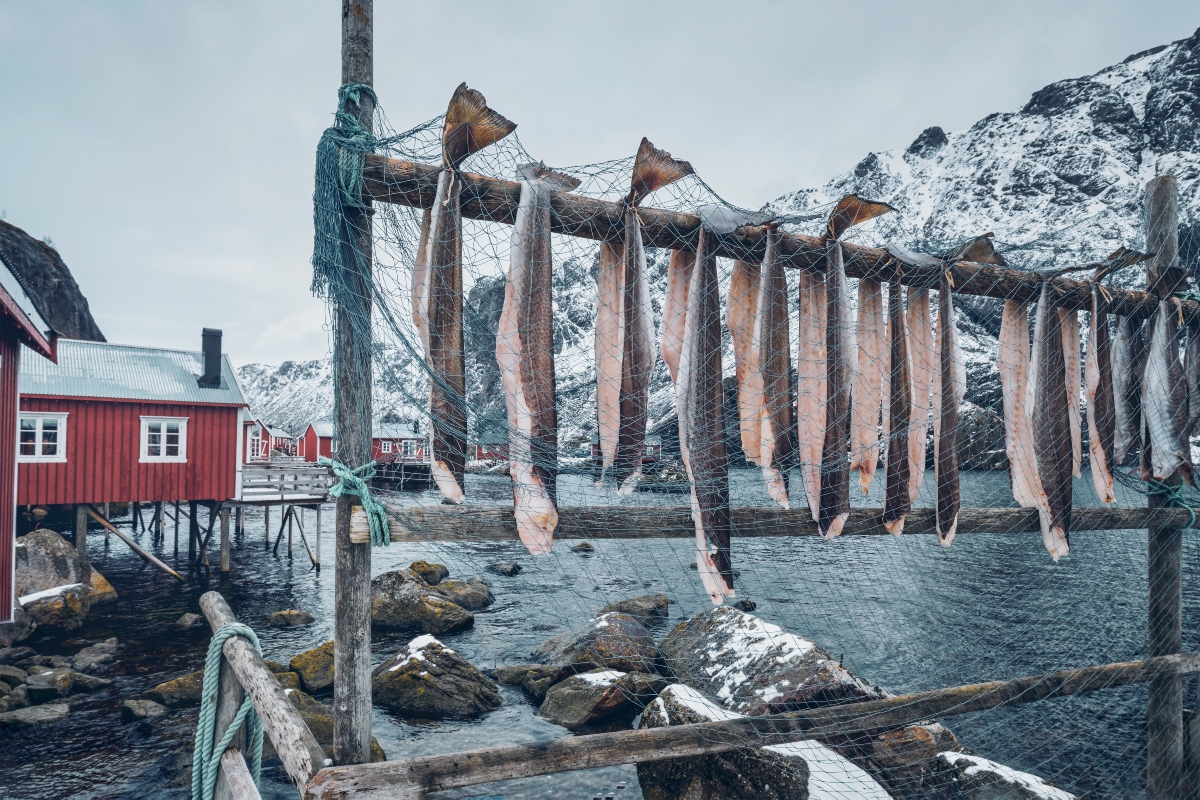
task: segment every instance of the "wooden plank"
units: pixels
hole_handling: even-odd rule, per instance
[[[555,539],[626,539],[689,538],[695,536],[690,507],[614,506],[610,507],[560,507]],[[512,508],[457,506],[410,507],[388,504],[392,542],[444,541],[517,540]],[[731,507],[732,536],[743,538],[820,535],[807,509],[785,510],[775,507]],[[1191,515],[1183,508],[1077,508],[1072,515],[1072,531],[1146,529],[1153,520],[1178,528],[1188,523]],[[1041,533],[1036,510],[1011,508],[961,509],[958,530],[959,535]],[[880,508],[854,508],[842,536],[888,535],[882,525]],[[934,533],[934,509],[913,509],[905,523],[905,535]]]
[[[433,206],[440,167],[368,154],[364,171],[364,187],[374,200],[420,208]],[[621,241],[623,236],[623,214],[619,203],[588,198],[574,193],[556,191],[552,193],[552,231],[595,240]],[[960,261],[950,269],[956,293],[1035,302],[1043,280],[1033,272]],[[463,172],[463,217],[512,225],[520,197],[520,183]],[[653,247],[694,250],[700,226],[700,216],[643,206],[639,208],[644,243]],[[909,269],[897,276],[890,257],[884,250],[848,244],[844,244],[846,273],[852,278],[873,277],[918,286],[934,286],[940,269]],[[786,267],[824,270],[824,245],[821,238],[785,233],[779,237],[779,258]],[[765,247],[765,228],[747,227],[720,238],[717,255],[760,263]],[[1112,288],[1110,312],[1140,319],[1150,316],[1156,304],[1156,297],[1145,292]],[[1057,277],[1051,281],[1051,295],[1061,308],[1090,309],[1090,282]],[[1180,303],[1185,319],[1188,323],[1200,323],[1200,303],[1191,300]],[[1123,243],[1112,242],[1112,249]]]
[[[370,603],[371,547],[351,542],[349,535],[349,496],[338,497],[336,523],[334,657],[334,757],[337,764],[365,763],[371,760],[371,721],[372,707]],[[343,288],[338,297],[335,311],[334,378],[337,441],[334,458],[351,469],[370,462],[372,437],[372,359],[370,339],[372,246],[370,217],[361,211],[346,214],[344,229],[355,232],[356,242],[343,242]],[[342,83],[373,84],[373,0],[342,0]],[[369,131],[372,127],[373,103],[365,95],[356,111],[360,124]]]
[[[221,759],[221,770],[218,776],[217,786],[222,788],[222,780],[231,800],[261,800],[261,796],[241,752],[236,748],[231,748],[226,750]],[[220,797],[219,793],[215,796]]]
[[[94,509],[89,506],[86,511],[106,529],[121,539],[142,558],[165,572],[182,581],[184,577],[144,549],[128,536],[114,526]]]
[[[262,720],[265,732],[275,748],[293,784],[302,789],[317,771],[331,763],[278,682],[249,642],[236,635],[227,640],[222,651],[239,683],[250,697]],[[219,592],[210,591],[201,596],[200,606],[215,634],[222,626],[238,621]]]
[[[322,770],[308,786],[306,797],[328,800],[345,796],[422,798],[424,793],[564,771],[640,763],[671,758],[711,754],[740,748],[898,728],[913,722],[1145,682],[1162,675],[1200,673],[1200,654],[1192,653],[1068,670],[1007,681],[995,681],[903,695],[882,700],[733,720],[562,738],[535,744],[494,747],[445,755]]]

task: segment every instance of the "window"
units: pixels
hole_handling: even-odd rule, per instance
[[[415,457],[416,445],[415,440],[406,440],[402,442],[402,454],[406,457]]]
[[[157,417],[141,417],[140,462],[186,462],[186,444],[187,418]]]
[[[24,462],[66,462],[66,436],[67,414],[21,414],[19,418],[18,460]]]
[[[392,441],[383,441],[381,444],[381,449],[383,453],[392,453]]]

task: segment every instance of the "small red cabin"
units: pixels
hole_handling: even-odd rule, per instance
[[[224,501],[237,496],[243,409],[247,407],[228,358],[221,353],[221,331],[204,329],[202,352],[68,340],[60,341],[58,363],[29,359],[21,365],[20,384],[21,395],[17,502],[21,505],[92,504],[109,502]]]
[[[413,425],[406,423],[377,423],[373,426],[372,439],[372,459],[378,462],[426,462],[426,440]],[[316,462],[319,455],[332,458],[333,444],[333,422],[329,420],[318,420],[310,423],[298,443],[297,454],[307,461]]]
[[[293,457],[297,455],[297,439],[287,432],[279,428],[270,427],[258,419],[246,419],[243,423],[243,437],[242,448],[244,463],[257,463],[269,461],[272,456],[281,456]]]

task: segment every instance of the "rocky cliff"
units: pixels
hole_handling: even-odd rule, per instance
[[[92,316],[86,299],[56,249],[45,242],[37,240],[19,228],[0,219],[0,258],[15,275],[51,326],[63,337],[94,341],[106,341]]]

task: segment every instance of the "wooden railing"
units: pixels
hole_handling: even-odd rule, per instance
[[[305,500],[326,499],[332,479],[328,468],[300,460],[295,462],[252,464],[243,464],[241,480],[241,499],[245,501],[268,500]]]

